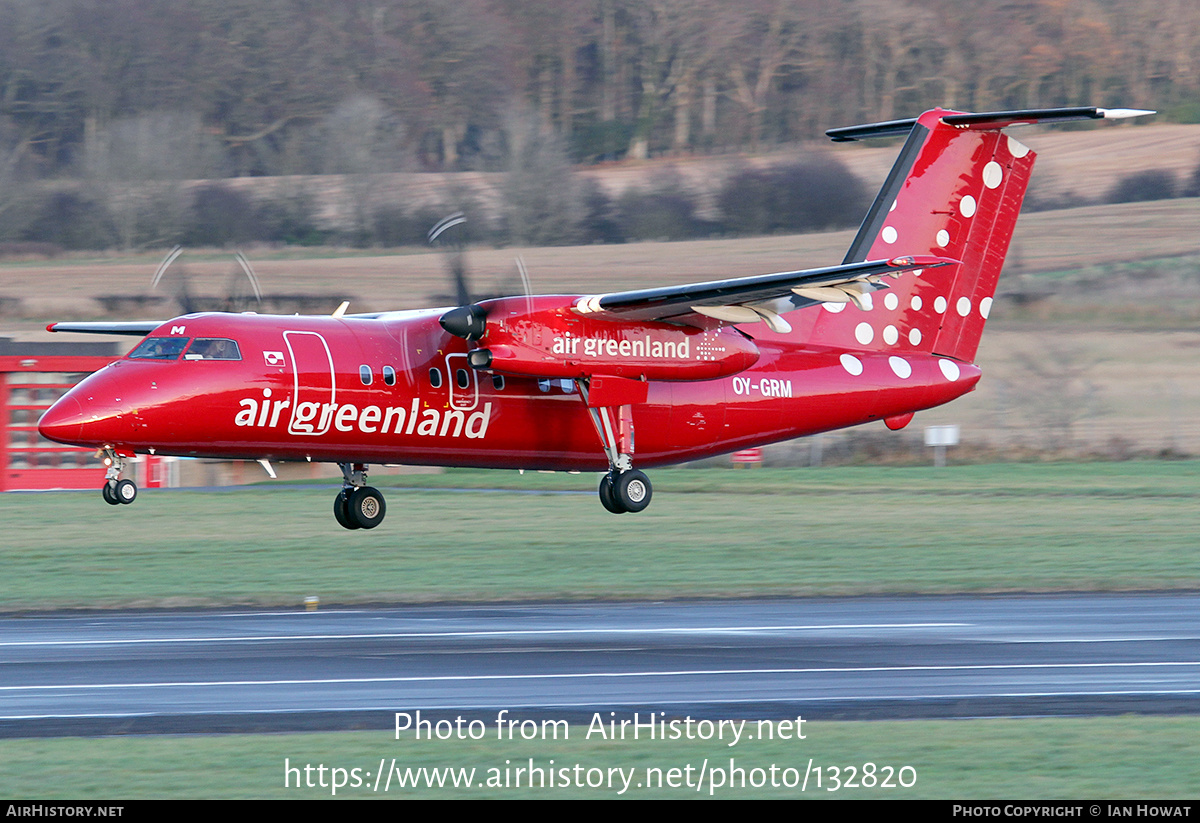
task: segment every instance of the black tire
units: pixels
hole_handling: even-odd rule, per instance
[[[386,505],[382,494],[374,487],[362,486],[351,491],[348,498],[347,511],[349,518],[356,522],[362,529],[373,529],[383,521],[386,513]]]
[[[624,514],[627,510],[621,506],[615,495],[612,473],[605,475],[601,480],[599,486],[599,497],[602,504],[606,510],[614,514]]]
[[[127,479],[123,479],[116,483],[113,493],[118,502],[122,504],[129,504],[133,503],[137,496],[138,491],[135,483],[131,480]]]
[[[633,513],[642,511],[649,505],[652,495],[652,488],[648,477],[642,472],[636,470],[624,471],[616,478],[613,488],[616,501],[627,511]]]
[[[344,490],[335,495],[334,508],[334,516],[338,523],[346,529],[353,530],[361,528],[357,521],[353,520],[350,516],[348,508],[348,492]]]
[[[120,502],[115,495],[115,483],[106,480],[101,490],[104,501],[109,504],[115,506],[120,504]]]

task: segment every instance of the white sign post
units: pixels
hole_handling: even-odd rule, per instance
[[[947,425],[943,426],[931,426],[925,427],[925,445],[934,447],[934,466],[940,468],[945,466],[945,452],[947,446],[954,446],[959,444],[960,429],[959,425]]]

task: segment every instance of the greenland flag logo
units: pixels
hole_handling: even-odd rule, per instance
[[[263,353],[265,361],[268,366],[279,366],[285,363],[284,353],[280,351],[264,351]]]

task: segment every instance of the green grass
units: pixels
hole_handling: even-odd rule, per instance
[[[0,796],[42,798],[332,798],[332,788],[284,786],[284,766],[323,765],[375,774],[381,758],[405,768],[476,768],[476,783],[530,762],[543,769],[582,766],[586,769],[637,769],[627,797],[709,797],[709,787],[636,789],[649,768],[682,770],[690,764],[693,785],[701,767],[730,769],[730,759],[746,770],[746,781],[770,776],[751,771],[778,766],[777,779],[796,780],[782,769],[795,768],[802,777],[810,763],[823,768],[821,790],[811,776],[805,797],[992,799],[1194,798],[1200,791],[1200,717],[1131,717],[1070,719],[849,722],[805,722],[803,740],[744,740],[732,747],[721,741],[585,740],[586,726],[572,726],[570,741],[496,741],[492,725],[486,740],[415,741],[406,733],[397,741],[391,728],[352,733],[5,740]],[[514,788],[510,771],[508,789],[446,788],[374,791],[366,785],[340,789],[336,797],[614,798],[616,788]],[[844,782],[849,765],[861,770],[864,763],[916,770],[912,788],[845,788],[829,791],[836,766]],[[800,788],[728,787],[713,789],[713,797],[799,797]]]
[[[391,510],[383,526],[371,532],[345,532],[332,522],[332,489],[276,484],[218,492],[146,492],[133,507],[106,507],[95,492],[0,495],[0,609],[198,605],[296,605],[310,593],[329,603],[693,597],[982,591],[1200,588],[1200,465],[1192,461],[800,470],[665,470],[652,472],[657,494],[649,511],[614,518],[600,510],[590,475],[452,471],[441,475],[379,477]],[[803,741],[744,741],[733,749],[716,742],[583,741],[576,726],[570,742],[396,741],[389,728],[357,733],[5,740],[0,745],[0,795],[47,798],[260,797],[330,797],[330,789],[284,788],[284,760],[375,771],[381,757],[412,767],[476,767],[485,781],[488,769],[525,764],[637,769],[736,764],[751,768],[858,765],[913,766],[918,777],[914,789],[809,790],[808,796],[976,798],[1187,798],[1200,793],[1200,717],[808,723]],[[606,789],[434,789],[402,796],[613,797]],[[718,797],[797,796],[797,789],[717,789]],[[633,796],[696,797],[694,789],[632,790]],[[395,797],[347,787],[338,797]]]
[[[244,605],[296,606],[309,594],[331,603],[663,598],[1200,588],[1200,465],[1192,461],[904,468],[656,471],[654,503],[640,515],[609,516],[594,497],[595,476],[504,472],[459,472],[378,479],[387,490],[389,517],[376,531],[345,532],[332,521],[332,488],[279,485],[216,492],[146,491],[133,506],[107,507],[96,492],[0,495],[1,610]]]

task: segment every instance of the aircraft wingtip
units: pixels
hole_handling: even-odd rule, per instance
[[[1151,115],[1156,114],[1156,110],[1146,110],[1136,109],[1120,108],[1118,109],[1099,109],[1104,119],[1123,119]]]

